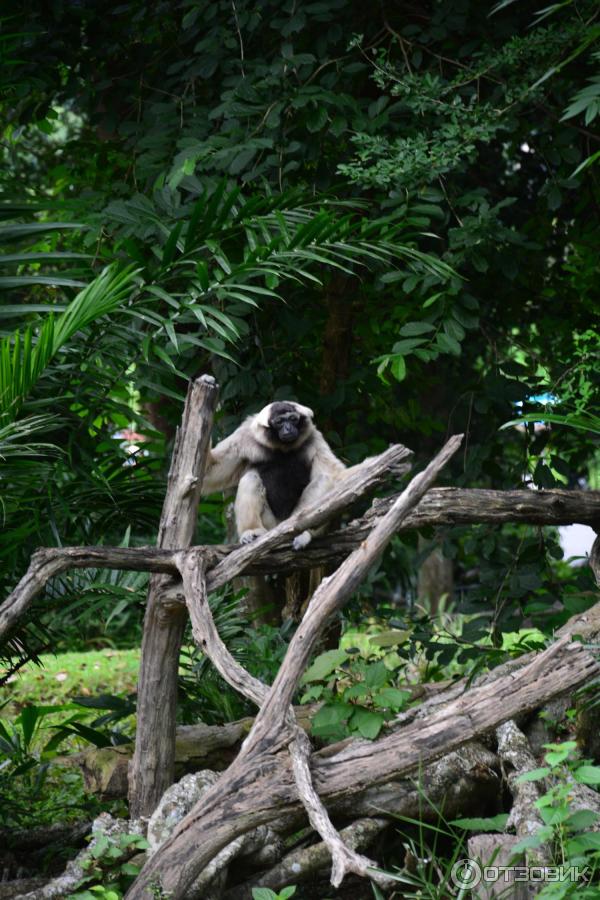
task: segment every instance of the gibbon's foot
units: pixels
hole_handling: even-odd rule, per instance
[[[243,544],[247,544],[252,542],[266,533],[266,528],[258,528],[256,529],[249,529],[243,532],[240,537],[240,542]]]
[[[293,540],[293,549],[297,551],[301,550],[305,548],[309,545],[312,540],[312,533],[308,530],[306,530],[296,536]]]

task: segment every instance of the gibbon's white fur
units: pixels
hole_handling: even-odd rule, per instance
[[[239,539],[244,543],[250,542],[272,528],[292,513],[309,506],[327,494],[335,484],[346,476],[349,470],[335,455],[322,435],[314,425],[312,410],[298,403],[285,401],[268,404],[257,414],[249,417],[229,436],[210,451],[202,487],[202,494],[238,487],[235,502],[235,519]],[[311,541],[311,532],[303,532],[294,539],[294,547],[299,550]]]

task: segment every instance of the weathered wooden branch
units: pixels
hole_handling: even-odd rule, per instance
[[[529,837],[538,831],[544,823],[535,803],[544,791],[543,786],[536,782],[526,781],[520,782],[518,777],[538,767],[526,737],[513,720],[509,720],[501,725],[496,731],[498,751],[504,777],[513,798],[511,811],[504,831],[513,831],[520,838]],[[550,863],[550,848],[542,846],[533,851],[528,857],[529,865],[541,865]]]
[[[494,753],[481,743],[472,742],[419,770],[418,779],[406,778],[377,785],[357,794],[349,782],[346,793],[327,804],[331,813],[347,822],[359,817],[358,822],[342,830],[341,837],[354,849],[362,849],[374,834],[368,821],[384,821],[395,829],[398,816],[434,822],[440,809],[448,819],[461,815],[483,815],[497,800],[500,784],[498,759]],[[249,872],[249,860],[245,859],[229,871],[237,883],[226,891],[223,900],[251,900],[251,888],[259,884],[278,890],[291,883],[300,884],[312,878],[316,870],[327,867],[332,859],[325,843],[317,843],[282,857],[282,837],[298,830],[304,824],[300,810],[293,814],[273,820],[265,831],[271,834],[268,846],[253,854],[252,862],[253,876]],[[48,879],[43,878],[30,885],[20,881],[7,883],[7,893],[3,894],[0,886],[0,900],[11,898],[48,884]],[[228,732],[229,726],[186,726],[194,736],[208,728],[209,739],[221,741],[220,731]],[[60,887],[64,884],[60,876],[52,881]],[[304,707],[296,708],[296,716],[307,711]],[[247,731],[246,722],[239,723]]]
[[[511,491],[447,488],[432,488],[399,527],[398,531],[457,524],[502,524],[507,522],[542,525],[561,525],[577,523],[600,527],[600,491],[525,490]],[[33,554],[28,570],[14,590],[0,607],[0,638],[4,635],[25,612],[34,598],[41,593],[50,578],[71,568],[104,568],[143,571],[178,576],[174,551],[149,547],[133,548],[85,546],[81,547],[43,548]],[[293,550],[289,538],[281,545],[270,550],[260,560],[251,559],[240,574],[288,573],[298,569],[308,569],[336,562],[352,552],[369,531],[373,516],[382,515],[395,499],[395,495],[384,500],[376,500],[367,514],[335,532],[314,538],[308,547],[300,551]],[[208,554],[208,591],[217,587],[212,568],[239,548],[235,545],[214,545],[204,548]],[[590,565],[600,573],[600,539],[590,555]],[[162,593],[174,599],[182,587],[176,586]]]
[[[291,641],[284,661],[275,679],[266,703],[262,708],[246,743],[247,747],[257,744],[270,732],[273,724],[282,721],[284,711],[291,702],[296,688],[313,652],[323,627],[327,620],[335,611],[340,609],[362,581],[375,561],[379,558],[400,524],[419,501],[444,466],[460,446],[462,434],[451,438],[425,470],[413,478],[405,490],[396,499],[386,514],[377,520],[371,532],[337,570],[333,575],[323,581],[313,596],[304,617]]]
[[[166,576],[154,575],[150,582],[145,616],[138,684],[138,696],[135,752],[130,768],[129,793],[131,815],[136,818],[151,813],[174,777],[175,737],[178,661],[186,620],[183,610],[171,609],[165,610],[160,600]],[[189,386],[181,425],[176,438],[157,539],[158,547],[172,549],[190,546],[194,535],[206,457],[210,441],[213,415],[218,391],[215,380],[209,376],[201,376]]]
[[[311,763],[312,778],[320,797],[328,802],[347,796],[348,784],[355,795],[372,787],[420,770],[423,766],[509,719],[537,708],[554,695],[586,683],[600,672],[600,666],[583,646],[564,638],[539,655],[516,674],[512,672],[474,688],[405,727],[374,742],[354,741],[332,756],[331,749],[314,754]],[[181,824],[163,851],[157,854],[155,867],[144,869],[127,896],[132,900],[152,896],[145,890],[159,878],[167,890],[172,890],[175,900],[181,896],[185,886],[210,860],[218,850],[239,834],[284,814],[289,815],[298,809],[288,752],[279,752],[274,755],[264,752],[230,768],[228,778],[220,781],[220,787],[204,797],[201,809],[196,809]],[[189,845],[196,848],[193,861],[189,852]]]
[[[315,873],[329,865],[331,856],[329,846],[324,842],[320,842],[301,849],[290,852],[275,866],[267,874],[252,878],[252,884],[236,885],[225,893],[224,900],[252,900],[252,886],[258,884],[262,887],[268,887],[276,891],[291,883],[297,885],[310,879]],[[388,819],[374,817],[355,820],[352,824],[342,829],[339,834],[344,846],[356,852],[367,848],[390,824]]]
[[[211,545],[203,548],[209,570],[207,590],[212,591],[245,570],[243,560],[249,560],[249,574],[271,572],[268,559],[276,548],[287,540],[291,560],[302,558],[305,551],[292,551],[291,540],[296,532],[317,527],[337,515],[340,511],[390,479],[390,468],[397,475],[407,472],[410,467],[406,461],[412,452],[401,445],[394,445],[380,455],[368,460],[334,492],[330,493],[326,501],[290,518],[250,545]],[[178,550],[187,549],[185,541],[163,540],[159,531],[158,547],[129,548],[92,546],[88,547],[42,548],[33,554],[28,570],[8,597],[0,606],[0,638],[10,630],[51,578],[71,568],[108,568],[141,571],[179,576],[175,554]],[[202,445],[194,443],[194,428],[198,430],[205,410],[197,407],[199,396],[189,394],[186,403],[195,405],[194,422],[190,422],[190,414],[185,410],[181,428],[188,434],[189,445],[184,449],[187,456],[194,448],[199,451]],[[186,484],[194,487],[193,498],[197,506],[201,480],[188,474],[183,476],[179,490],[185,494]],[[160,579],[158,603],[174,592],[169,590],[169,579]],[[202,384],[205,390],[213,389],[212,407],[216,402],[216,388],[212,382],[199,379],[195,383],[197,391]],[[168,505],[166,497],[163,517],[174,523],[173,498]],[[180,452],[178,439],[173,454],[169,483],[175,485],[175,454]],[[189,525],[191,521],[190,509],[184,505],[181,511]],[[183,597],[179,603],[167,600],[164,606],[184,606]],[[303,564],[287,568],[310,568],[313,564],[308,560]],[[202,426],[203,435],[211,429]],[[286,566],[283,559],[278,568]],[[190,462],[196,466],[197,459]]]
[[[231,658],[216,632],[206,597],[206,590],[202,560],[194,550],[178,558],[194,631],[204,651],[228,681],[247,696],[262,704],[252,729],[235,762],[178,826],[173,835],[145,867],[130,892],[133,897],[145,895],[158,875],[164,888],[177,899],[205,867],[207,860],[197,862],[195,848],[186,838],[186,830],[198,812],[239,780],[239,772],[263,771],[266,759],[287,744],[293,744],[291,755],[296,791],[309,815],[310,820],[329,847],[333,860],[332,883],[339,884],[347,871],[366,876],[370,861],[344,846],[312,784],[305,736],[295,723],[291,700],[320,634],[329,616],[344,604],[388,543],[398,525],[419,500],[460,445],[463,436],[452,437],[425,470],[414,477],[386,514],[378,520],[369,536],[332,577],[324,580],[313,596],[303,620],[291,642],[275,681],[269,690]],[[287,533],[283,522],[273,541],[282,540],[282,536],[318,524],[323,510],[315,507],[306,514],[293,517]],[[348,499],[348,492],[360,490],[360,471],[337,491],[332,505]],[[260,556],[269,534],[239,552],[247,560]],[[216,841],[215,853],[219,852],[231,839],[223,841],[218,828],[203,835],[203,845]],[[366,479],[377,460],[369,460],[362,468]],[[371,876],[383,883],[386,877],[376,874]]]
[[[306,530],[317,528],[360,499],[389,476],[391,471],[398,473],[405,473],[407,469],[403,464],[413,452],[400,445],[392,445],[387,450],[355,467],[353,473],[340,482],[338,487],[330,492],[325,499],[291,516],[250,544],[237,547],[212,569],[208,585],[210,591],[228,582],[247,569],[249,564],[262,559],[268,552],[281,545],[286,539],[290,539]]]

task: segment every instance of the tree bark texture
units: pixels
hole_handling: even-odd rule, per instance
[[[150,582],[145,616],[138,686],[138,707],[135,752],[130,768],[129,789],[130,813],[132,817],[147,816],[152,812],[164,792],[174,779],[177,678],[180,648],[186,621],[185,610],[162,606],[161,595],[169,578],[155,573]],[[181,425],[176,437],[157,540],[159,549],[187,548],[192,542],[195,531],[200,493],[218,391],[216,383],[210,376],[201,376],[189,386]]]
[[[474,524],[500,525],[508,522],[544,526],[578,523],[600,528],[600,491],[527,490],[501,491],[444,487],[430,489],[417,506],[399,526],[398,532],[429,527]],[[153,572],[178,575],[174,552],[170,549],[103,547],[84,547],[42,548],[33,555],[28,570],[13,591],[0,607],[0,638],[9,631],[43,589],[50,578],[70,568],[107,568]],[[369,532],[374,516],[383,515],[397,495],[376,500],[366,515],[351,522],[344,528],[329,534],[315,537],[309,546],[299,551],[292,549],[290,535],[281,545],[270,548],[260,559],[250,559],[242,570],[243,574],[266,574],[308,569],[339,561],[355,549]],[[211,555],[212,563],[208,568],[207,585],[209,591],[223,583],[222,570],[213,575],[214,567],[240,548],[236,545],[216,545],[204,548]],[[181,606],[185,605],[180,582],[162,591],[160,602]],[[590,564],[600,572],[600,539],[596,553],[592,552]]]
[[[489,730],[516,716],[533,710],[558,693],[573,689],[599,675],[600,666],[583,646],[563,638],[519,670],[517,677],[513,671],[464,692],[459,697],[432,709],[430,713],[374,742],[352,741],[336,753],[330,748],[313,755],[311,764],[312,778],[322,800],[336,802],[413,772]],[[182,897],[186,887],[219,850],[239,834],[284,814],[291,815],[299,806],[289,755],[282,747],[275,752],[264,752],[236,761],[204,799],[200,809],[194,809],[177,828],[173,836],[142,871],[126,897],[132,900],[151,898],[151,886],[159,884],[172,893],[172,900]]]
[[[201,550],[180,551],[176,560],[182,576],[195,639],[225,679],[244,695],[260,705],[260,710],[235,762],[181,822],[171,837],[146,865],[131,890],[140,897],[145,889],[151,892],[159,873],[166,890],[180,897],[209,861],[200,859],[186,840],[185,834],[198,811],[239,781],[237,772],[264,771],[263,759],[271,758],[278,750],[288,747],[292,766],[295,795],[299,795],[313,825],[329,846],[332,857],[332,884],[338,885],[348,871],[367,876],[371,861],[343,845],[314,786],[309,766],[310,749],[303,733],[295,722],[291,701],[318,638],[329,616],[342,606],[382,552],[399,524],[427,491],[440,471],[460,446],[462,435],[451,437],[423,472],[416,475],[386,513],[377,520],[370,534],[330,578],[323,581],[315,593],[299,628],[290,643],[286,655],[272,686],[268,687],[247,672],[230,654],[217,633],[207,599],[204,557]],[[245,559],[260,554],[264,545],[273,546],[284,539],[290,529],[300,531],[322,521],[323,504],[317,504],[306,512],[297,514],[243,550]],[[385,457],[394,464],[398,448],[391,448],[378,458],[367,461],[329,497],[332,507],[357,494],[372,477]],[[231,841],[226,829],[216,826],[216,853]],[[176,878],[169,868],[171,860],[184,867]],[[370,877],[381,883],[386,877],[379,873],[369,873]],[[243,826],[233,839],[249,830]],[[239,824],[237,817],[232,827]]]

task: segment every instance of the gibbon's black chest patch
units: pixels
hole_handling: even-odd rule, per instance
[[[286,451],[272,450],[268,460],[258,463],[255,467],[265,487],[267,501],[275,517],[280,520],[288,518],[295,508],[304,489],[310,481],[311,463],[306,457],[305,448],[301,448],[297,451]]]

